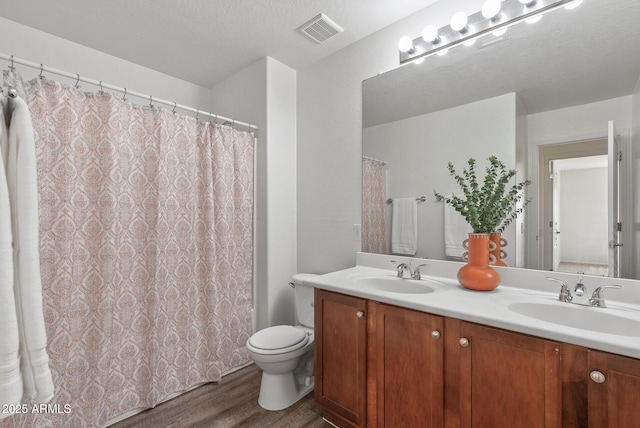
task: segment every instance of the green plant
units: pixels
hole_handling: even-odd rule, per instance
[[[503,232],[512,221],[523,211],[525,206],[529,203],[531,199],[525,199],[518,208],[518,204],[523,198],[523,189],[532,182],[528,180],[509,186],[509,182],[517,174],[515,169],[507,170],[506,166],[494,156],[488,158],[490,163],[486,168],[486,174],[481,188],[479,184],[475,169],[476,161],[472,157],[468,161],[468,168],[463,169],[462,175],[457,173],[453,164],[449,162],[447,168],[461,188],[464,198],[457,196],[446,197],[434,190],[437,199],[450,205],[465,218],[472,228],[474,233],[482,233]]]

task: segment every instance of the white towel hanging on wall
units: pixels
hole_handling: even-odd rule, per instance
[[[392,246],[391,253],[401,255],[415,255],[417,251],[417,202],[416,198],[394,198],[392,208],[392,223],[391,242]]]
[[[473,230],[462,215],[456,211],[450,204],[444,203],[444,228],[445,256],[462,260],[463,255],[466,250],[463,246],[463,242]]]

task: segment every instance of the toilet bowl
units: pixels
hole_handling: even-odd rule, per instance
[[[280,325],[266,328],[255,333],[247,341],[246,346],[250,356],[258,367],[263,371],[258,402],[261,407],[268,410],[281,410],[290,406],[313,390],[313,349],[314,343],[313,316],[313,288],[302,285],[302,280],[315,275],[309,274],[295,274],[290,285],[294,287],[297,325]]]

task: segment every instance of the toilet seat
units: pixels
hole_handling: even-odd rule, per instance
[[[301,348],[307,344],[309,340],[308,334],[304,331],[295,327],[286,325],[280,325],[267,328],[259,331],[250,337],[248,344],[253,348],[255,352],[265,355],[270,355],[287,353]]]

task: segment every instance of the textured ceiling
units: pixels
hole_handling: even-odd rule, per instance
[[[517,92],[528,114],[583,104],[631,94],[640,76],[640,0],[587,0],[575,10],[559,10],[544,16],[540,22],[532,25],[522,23],[512,28],[506,33],[507,40],[480,48],[481,42],[472,47],[457,47],[442,57],[429,57],[420,65],[410,64],[365,81],[363,89],[365,127],[440,110],[512,92]]]
[[[433,0],[175,0],[0,0],[0,16],[205,87],[211,87],[264,56],[270,56],[295,69],[300,69],[434,2]],[[296,29],[320,13],[324,13],[346,31],[318,45],[299,33]]]

